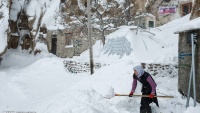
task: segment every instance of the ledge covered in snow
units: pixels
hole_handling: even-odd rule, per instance
[[[178,27],[177,30],[176,29],[174,33],[177,34],[183,32],[195,30],[200,29],[200,17],[197,18],[192,20],[191,20],[188,22]]]

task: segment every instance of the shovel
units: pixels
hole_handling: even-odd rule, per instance
[[[174,96],[161,96],[157,95],[153,97],[166,98],[174,98]],[[149,95],[141,95],[133,94],[135,95],[131,95],[131,97],[137,96],[142,97],[149,97]],[[115,96],[130,96],[127,94],[115,94]]]

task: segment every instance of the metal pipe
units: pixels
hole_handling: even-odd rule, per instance
[[[190,96],[191,84],[193,76],[193,71],[192,62],[191,65],[190,75],[188,88],[187,97],[186,108],[189,107],[189,102]],[[196,43],[194,46],[194,53],[196,50]]]
[[[194,44],[194,35],[192,32],[191,36],[192,48],[192,65],[193,79],[193,88],[194,102],[194,108],[196,105],[196,86],[195,73],[195,47],[193,47],[197,44]]]
[[[190,76],[188,88],[187,97],[186,108],[189,107],[189,103],[190,95],[190,91],[192,78],[192,63],[191,65]]]

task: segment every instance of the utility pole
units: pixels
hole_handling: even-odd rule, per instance
[[[90,4],[90,0],[87,0],[87,10],[88,24],[88,35],[89,45],[90,49],[89,47],[90,62],[90,64],[91,76],[94,72],[94,68],[93,70],[94,67],[93,58],[92,42],[91,33],[91,13],[90,9],[91,11]]]

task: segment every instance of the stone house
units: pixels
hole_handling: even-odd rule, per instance
[[[191,44],[191,33],[197,33],[197,38],[195,56],[195,69],[196,77],[195,75],[196,81],[196,98],[199,103],[200,101],[200,62],[200,49],[199,47],[200,43],[199,39],[200,35],[200,20],[199,15],[200,17],[200,11],[199,9],[200,5],[200,1],[198,0],[197,0],[194,5],[190,19],[191,20],[187,23],[186,23],[179,28],[177,30],[175,33],[179,34],[179,46],[178,53],[179,51],[178,74],[178,89],[183,95],[187,95],[188,88],[189,84],[189,80],[191,67],[192,59],[191,55],[192,51]],[[193,98],[193,85],[191,85],[190,97],[191,95]],[[185,56],[185,57],[182,56],[184,52]]]
[[[156,18],[156,26],[159,26],[164,24],[168,22],[178,18],[186,15],[190,13],[192,8],[192,1],[194,0],[149,0],[149,4],[146,7],[145,11],[146,13],[150,13],[154,15]],[[167,9],[172,8],[174,8],[175,11],[171,13],[166,13],[160,14],[159,12],[161,7],[163,7]]]
[[[89,49],[90,45],[90,41],[88,40],[87,31],[87,27],[78,27],[74,29],[65,28],[67,29],[48,30],[46,34],[44,32],[42,33],[46,35],[46,37],[44,37],[45,43],[46,41],[47,47],[49,52],[56,55],[56,56],[64,58],[68,57],[70,58],[74,56],[78,56],[83,52],[88,49]],[[94,45],[96,41],[101,39],[102,36],[101,35],[98,30],[92,29],[91,35],[92,39],[91,43]],[[110,33],[114,31],[114,29],[110,30],[105,31],[105,35]]]
[[[140,15],[135,17],[135,20],[138,26],[145,29],[151,28],[155,27],[156,19],[154,15],[146,13]]]
[[[73,29],[75,30],[66,29],[48,30],[47,33],[46,38],[48,50],[51,53],[55,54],[56,56],[64,58],[68,57],[72,58],[71,57],[80,55],[82,52],[88,49],[89,49],[89,45],[90,41],[88,39],[87,34],[87,30],[86,26],[85,28],[81,27],[83,28]],[[93,34],[97,32],[94,32],[93,30],[92,37],[92,45],[98,40],[99,40],[101,36],[97,34]]]

